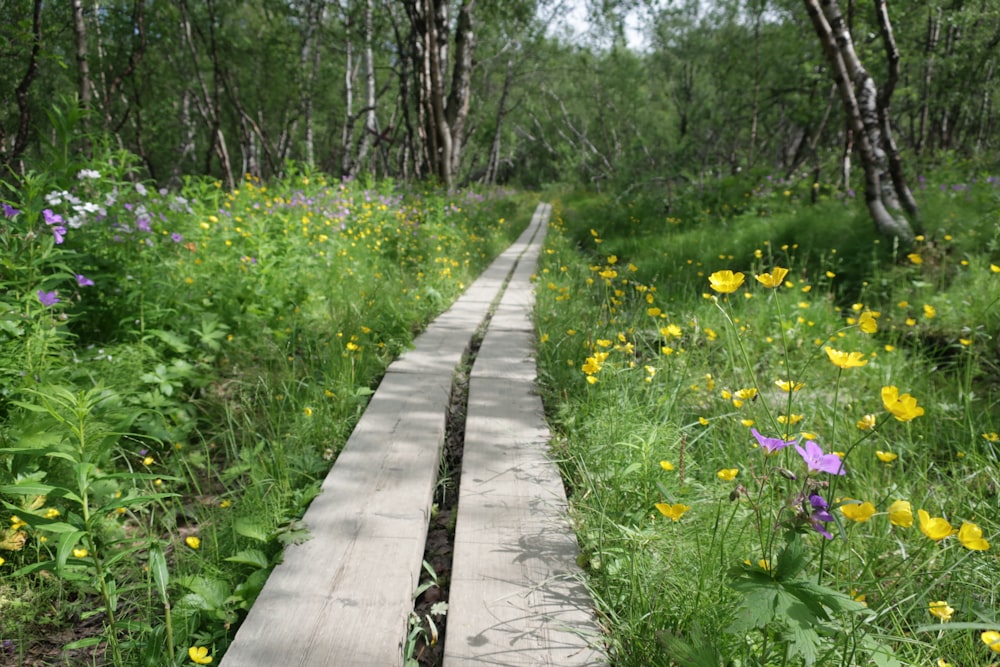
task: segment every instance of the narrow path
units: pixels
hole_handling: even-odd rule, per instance
[[[287,548],[222,661],[221,667],[290,666],[326,667],[349,665],[380,667],[401,665],[409,615],[418,583],[444,434],[452,377],[466,347],[500,293],[504,295],[491,319],[471,379],[445,658],[445,665],[482,664],[511,665],[598,665],[600,657],[589,647],[598,637],[575,563],[576,543],[565,517],[565,497],[556,467],[544,456],[548,437],[534,383],[531,274],[537,262],[551,206],[540,204],[527,230],[415,342],[415,346],[392,364],[304,518],[312,539]]]

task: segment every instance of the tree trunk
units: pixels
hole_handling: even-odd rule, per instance
[[[509,57],[507,61],[504,82],[498,103],[495,130],[484,178],[484,182],[489,185],[496,185],[499,170],[502,130],[502,126],[507,112],[506,105],[513,78],[513,57]]]
[[[91,106],[91,83],[87,47],[86,26],[83,13],[83,0],[72,0],[73,29],[75,38],[75,56],[78,73],[78,97],[80,105],[84,110],[89,111]]]
[[[942,8],[938,7],[936,17],[932,12],[928,16],[927,37],[925,45],[925,60],[923,83],[923,88],[919,119],[918,132],[915,149],[918,156],[923,152],[927,139],[931,95],[935,54],[937,44],[940,35],[941,17]]]
[[[863,67],[854,50],[853,42],[836,0],[803,0],[830,65],[865,172],[865,194],[867,206],[877,230],[884,235],[897,238],[906,246],[914,241],[914,232],[902,212],[899,198],[888,170],[888,161],[883,145],[876,87],[870,75]]]
[[[18,110],[18,120],[17,129],[11,144],[10,150],[6,150],[6,141],[0,126],[0,165],[3,171],[23,175],[23,165],[16,165],[27,148],[31,127],[31,110],[28,97],[28,91],[39,70],[39,59],[42,42],[41,16],[43,0],[34,0],[32,11],[31,48],[27,66],[14,92]]]
[[[881,34],[889,68],[887,81],[878,95],[877,104],[882,136],[883,147],[887,155],[889,171],[895,191],[898,195],[903,208],[914,221],[919,220],[919,208],[906,182],[899,151],[894,139],[891,123],[890,105],[892,96],[899,78],[899,67],[900,55],[895,40],[885,0],[874,0]]]

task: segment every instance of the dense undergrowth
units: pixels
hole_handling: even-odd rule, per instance
[[[768,181],[670,203],[648,198],[619,201],[583,194],[567,196],[557,209],[536,283],[540,373],[582,549],[581,561],[606,631],[613,665],[668,665],[987,665],[1000,659],[1000,544],[1000,188],[995,177],[958,181],[942,173],[919,180],[924,229],[915,248],[901,248],[875,236],[860,202],[818,189]]]
[[[0,664],[204,665],[222,654],[284,545],[308,537],[298,521],[387,365],[523,228],[529,214],[516,199],[410,191],[392,184],[339,183],[292,168],[283,180],[265,185],[249,177],[232,193],[209,180],[190,180],[178,193],[157,189],[132,179],[128,156],[114,156],[99,164],[29,176],[18,192],[6,191],[3,211],[0,330]]]

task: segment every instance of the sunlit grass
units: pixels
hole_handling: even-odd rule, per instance
[[[793,661],[849,665],[871,660],[879,664],[986,664],[990,652],[978,635],[996,626],[998,566],[996,558],[998,449],[993,435],[1000,420],[996,359],[1000,278],[990,267],[997,260],[996,204],[992,184],[982,184],[971,202],[933,201],[925,235],[914,249],[891,249],[859,225],[859,215],[839,202],[769,206],[770,210],[689,225],[589,202],[554,225],[536,282],[540,367],[566,475],[588,578],[605,620],[616,664],[783,664],[788,650]],[[819,623],[789,607],[759,608],[766,581],[794,587],[798,578],[826,587],[810,599],[831,614],[825,635],[794,634]],[[846,475],[808,472],[792,445],[765,457],[750,430],[841,454]],[[918,508],[967,532],[931,540],[919,527]],[[890,521],[889,508],[902,499],[910,503],[914,522],[907,528]],[[941,600],[955,609],[946,626],[928,608]],[[887,402],[884,386],[916,397],[916,404]],[[717,273],[714,290],[708,277],[719,271],[741,271],[743,280]],[[825,515],[810,495],[822,496],[829,509]],[[953,204],[967,219],[946,214]],[[791,269],[780,281],[775,268]]]

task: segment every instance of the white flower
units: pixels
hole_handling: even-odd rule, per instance
[[[76,176],[78,180],[91,179],[97,179],[101,178],[101,174],[98,171],[90,169],[82,169]]]

